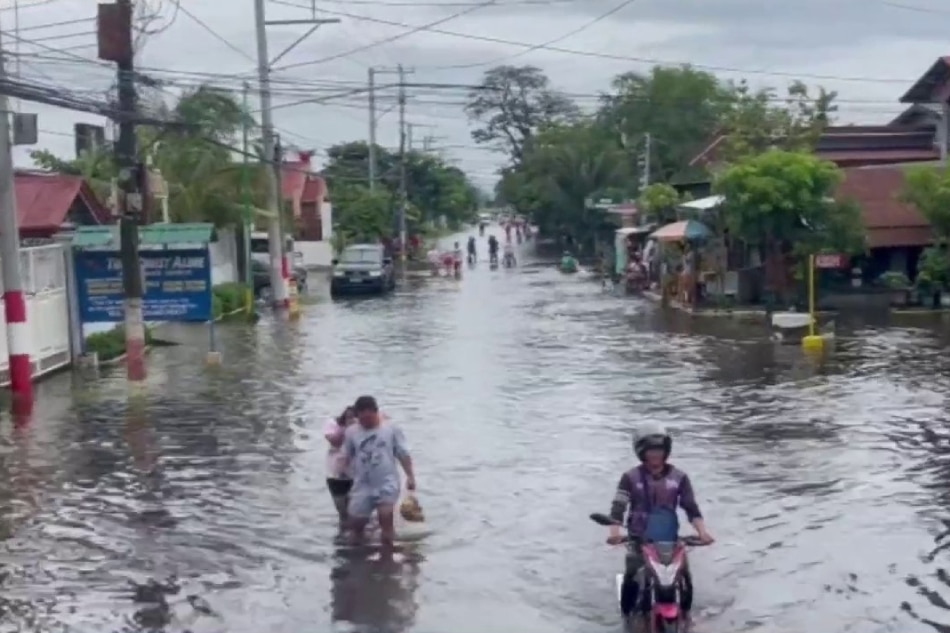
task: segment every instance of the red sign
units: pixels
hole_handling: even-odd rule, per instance
[[[849,260],[846,255],[838,254],[820,254],[815,256],[815,267],[821,269],[840,269],[848,267]]]

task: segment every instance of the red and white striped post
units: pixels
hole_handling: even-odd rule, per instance
[[[0,96],[0,267],[2,271],[4,307],[9,358],[9,374],[11,386],[12,406],[14,414],[28,414],[32,410],[34,398],[30,354],[31,338],[27,323],[27,310],[20,268],[20,241],[14,181],[14,173],[11,149],[10,124],[10,109],[6,96]],[[0,59],[0,77],[3,73],[2,59]]]

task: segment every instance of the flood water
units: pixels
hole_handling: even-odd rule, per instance
[[[755,631],[950,632],[950,553],[950,433],[947,398],[950,381],[947,324],[934,317],[893,325],[843,324],[834,357],[819,367],[793,347],[776,347],[756,328],[734,322],[661,315],[655,306],[606,294],[598,284],[542,266],[490,272],[484,265],[457,281],[418,279],[386,298],[309,304],[298,324],[271,322],[220,327],[224,367],[211,372],[202,365],[208,333],[197,329],[172,329],[167,336],[185,344],[155,351],[145,404],[129,405],[121,374],[89,383],[64,375],[42,385],[39,412],[29,428],[15,430],[5,423],[0,450],[0,631],[258,633],[317,631],[593,633],[620,631],[612,584],[623,553],[604,544],[605,531],[585,518],[592,511],[607,512],[616,481],[631,464],[630,431],[640,420],[660,420],[674,431],[674,462],[691,475],[716,545],[693,551],[697,633]],[[403,530],[411,538],[392,559],[334,545],[335,515],[324,485],[323,421],[364,392],[376,395],[383,410],[404,427],[414,452],[427,532]]]

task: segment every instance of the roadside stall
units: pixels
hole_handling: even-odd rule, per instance
[[[702,296],[703,290],[699,273],[701,261],[699,252],[704,242],[712,236],[711,230],[704,224],[695,220],[684,220],[669,224],[655,231],[649,236],[661,246],[659,254],[660,261],[664,263],[661,267],[661,285],[664,301],[674,298],[684,305],[695,305]]]

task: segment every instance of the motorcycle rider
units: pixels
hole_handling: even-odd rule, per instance
[[[475,236],[469,236],[467,244],[467,249],[468,259],[469,263],[474,263],[477,261],[476,240]]]
[[[638,606],[640,589],[636,577],[644,563],[640,547],[652,513],[659,512],[671,513],[675,528],[679,524],[676,515],[677,506],[683,509],[701,541],[707,545],[714,540],[707,530],[689,478],[686,474],[668,462],[672,447],[672,438],[662,426],[648,423],[635,432],[633,442],[634,451],[640,462],[621,476],[609,514],[618,523],[611,526],[607,543],[615,545],[625,542],[620,528],[627,513],[627,533],[632,546],[628,548],[621,594],[621,609],[624,616],[632,615]],[[693,584],[688,568],[683,571],[684,586],[681,597],[683,614],[688,618],[693,598]]]
[[[494,235],[490,235],[488,239],[489,252],[491,261],[497,264],[498,256],[498,250],[499,244],[497,239]]]

